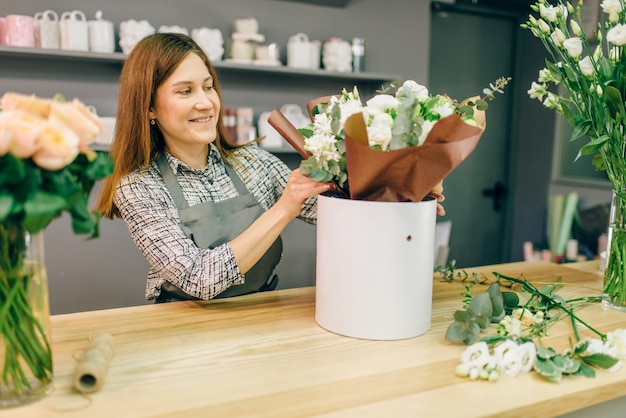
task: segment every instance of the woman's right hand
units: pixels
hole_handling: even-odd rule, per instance
[[[299,168],[292,171],[284,190],[283,194],[278,202],[282,205],[292,219],[296,217],[300,214],[302,205],[308,198],[325,192],[330,190],[335,186],[331,183],[324,183],[313,180],[303,173],[302,173]]]

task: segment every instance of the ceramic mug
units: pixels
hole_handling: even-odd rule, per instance
[[[5,28],[6,24],[6,18],[2,16],[1,18],[0,16],[0,45],[8,45],[7,42],[6,38],[5,40],[6,30]]]
[[[268,45],[260,45],[256,46],[255,52],[255,56],[256,60],[268,62],[274,62],[279,61],[280,57],[280,51],[276,43],[272,43]]]
[[[85,14],[81,11],[75,10],[62,13],[60,20],[60,27],[61,49],[67,50],[88,51],[89,49],[89,44],[87,20]]]
[[[60,38],[59,19],[57,13],[52,10],[47,10],[45,11],[36,13],[34,17],[35,19],[35,28],[36,46],[46,49],[60,49]]]
[[[35,33],[34,29],[35,25],[35,21],[33,16],[23,15],[11,14],[6,16],[5,24],[3,25],[4,29],[6,45],[25,47],[35,47]]]

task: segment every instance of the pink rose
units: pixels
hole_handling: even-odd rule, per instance
[[[88,145],[95,139],[96,135],[104,129],[102,122],[96,117],[91,117],[90,114],[94,115],[81,103],[76,99],[71,102],[52,102],[49,121],[53,123],[61,123],[71,129],[79,137],[79,148],[81,152],[88,152]]]
[[[39,145],[39,139],[40,133],[43,127],[43,120],[39,117],[35,116],[20,110],[9,110],[0,113],[0,124],[5,132],[9,132],[10,139],[8,141],[8,152],[18,158],[29,158],[35,153]]]
[[[55,125],[51,123],[47,123],[43,128],[41,132],[38,151],[32,157],[34,162],[42,168],[49,170],[57,170],[61,169],[72,162],[79,155],[79,138],[74,132],[63,126]]]

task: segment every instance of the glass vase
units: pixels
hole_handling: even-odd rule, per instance
[[[619,190],[613,190],[611,204],[609,219],[609,225],[606,256],[606,265],[604,273],[604,284],[603,305],[610,308],[619,310],[626,311],[626,189],[623,188]]]
[[[53,375],[50,329],[50,321],[47,279],[44,258],[43,233],[31,235],[20,224],[10,223],[0,223],[0,408],[6,408],[31,402],[45,396],[52,387]]]

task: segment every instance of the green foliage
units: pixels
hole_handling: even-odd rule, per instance
[[[506,291],[502,292],[498,283],[492,283],[489,287],[486,292],[474,296],[465,310],[457,310],[454,315],[454,322],[450,324],[446,332],[445,338],[451,341],[462,342],[465,344],[470,344],[478,340],[481,330],[485,330],[491,323],[499,322],[507,312],[510,313],[514,308],[518,307],[519,299],[515,293]],[[468,293],[463,293],[466,298],[470,294]],[[503,296],[508,293],[507,297]]]
[[[0,223],[9,223],[22,226],[27,232],[36,233],[46,228],[51,221],[66,211],[71,215],[73,231],[79,234],[89,234],[93,237],[97,236],[99,215],[88,210],[89,195],[96,181],[109,175],[113,169],[113,162],[108,153],[96,152],[90,159],[82,153],[69,165],[57,171],[43,170],[30,159],[20,159],[8,153],[0,157]]]

